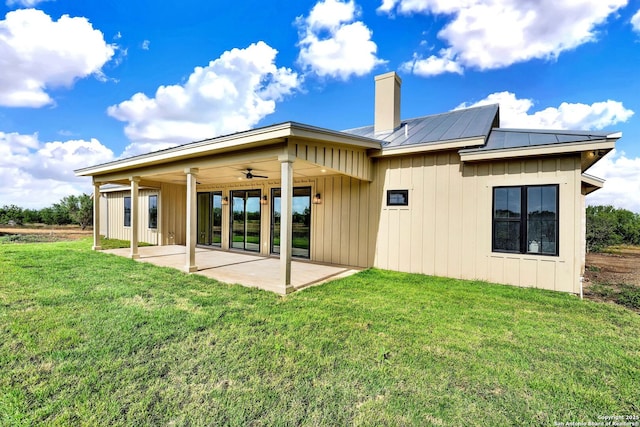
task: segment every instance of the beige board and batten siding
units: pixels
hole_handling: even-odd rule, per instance
[[[380,191],[377,184],[342,175],[328,175],[328,176],[294,179],[294,187],[311,187],[312,196],[320,192],[322,203],[311,205],[311,234],[310,261],[352,266],[367,268],[373,265],[376,232],[378,223]],[[280,188],[280,180],[266,180],[249,183],[206,185],[199,187],[198,191],[221,191],[223,197],[230,197],[230,191],[238,189],[259,189],[263,195],[268,195],[269,205],[262,205],[261,224],[261,237],[260,254],[266,256],[270,254],[271,210],[271,189]],[[229,229],[230,205],[223,205],[223,236],[222,249],[229,249]]]
[[[377,229],[379,222],[379,208],[381,197],[381,187],[376,179],[371,182],[339,175],[316,178],[316,191],[322,195],[322,204],[312,206],[312,233],[311,252],[312,260],[318,262],[363,267],[371,267],[374,262]]]
[[[465,279],[476,279],[499,283],[577,293],[579,289],[578,278],[584,265],[580,257],[582,230],[580,163],[580,156],[550,157],[526,160],[504,160],[493,162],[462,163],[456,151],[378,159],[378,173],[384,181],[383,190],[409,189],[409,207],[387,207],[385,197],[381,203],[380,219],[374,265],[378,268]],[[500,186],[539,185],[559,184],[559,256],[497,253],[492,251],[492,209],[493,187]]]
[[[160,227],[161,237],[159,241],[160,245],[186,245],[186,185],[164,183],[160,185],[161,193],[159,200],[159,214],[158,223]]]
[[[124,227],[124,199],[130,195],[130,191],[118,191],[112,192],[104,193],[106,197],[101,202],[107,205],[105,210],[101,216],[101,229],[105,237],[112,239],[131,240],[131,226]],[[138,237],[139,241],[151,244],[160,244],[159,228],[153,229],[149,228],[149,196],[154,195],[158,196],[158,200],[160,200],[160,192],[156,189],[141,189],[139,192],[139,209],[138,216],[139,224]]]
[[[293,147],[296,158],[303,160],[348,176],[368,181],[372,181],[372,164],[373,160],[367,155],[366,149],[324,144],[317,144],[306,142],[296,141]]]

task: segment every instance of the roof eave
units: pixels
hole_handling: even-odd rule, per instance
[[[465,162],[482,161],[511,158],[529,157],[575,153],[584,153],[595,150],[610,151],[615,147],[616,138],[610,139],[606,139],[587,141],[583,141],[572,143],[562,143],[523,147],[511,148],[504,148],[491,150],[475,149],[459,150],[461,160]],[[596,159],[589,166],[597,161]]]
[[[463,148],[464,147],[477,146],[484,145],[486,140],[484,136],[467,138],[435,143],[425,143],[406,145],[402,145],[385,148],[384,147],[380,150],[371,154],[372,157],[381,157],[403,155],[424,152],[440,151]]]
[[[605,180],[582,172],[581,178],[583,191],[585,195],[587,195],[604,187]]]
[[[381,142],[377,140],[292,122],[280,124],[187,144],[159,151],[89,167],[75,170],[76,176],[91,176],[151,165],[167,163],[174,161],[213,154],[225,150],[238,150],[261,144],[283,142],[288,138],[294,137],[324,141],[328,143],[355,146],[366,149],[381,149]]]

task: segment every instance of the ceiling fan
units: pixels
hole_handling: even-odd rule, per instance
[[[260,175],[256,175],[252,173],[252,170],[254,169],[248,168],[247,168],[246,172],[241,172],[245,174],[246,179],[261,178],[269,178],[266,176]]]

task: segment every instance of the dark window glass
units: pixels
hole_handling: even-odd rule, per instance
[[[130,227],[131,225],[131,197],[124,197],[124,226],[126,227]]]
[[[493,197],[493,240],[492,247],[493,251],[554,255],[558,255],[558,246],[557,242],[559,222],[558,217],[558,185],[545,185],[543,186],[499,187],[494,188]]]
[[[387,206],[408,206],[408,190],[387,190]]]
[[[532,253],[538,253],[554,255],[557,253],[557,230],[558,226],[557,203],[557,186],[540,186],[538,187],[527,187],[527,252]]]
[[[157,211],[157,206],[158,208],[157,202],[158,196],[156,195],[150,195],[149,198],[149,220],[148,227],[151,229],[157,229],[157,220],[158,216]]]
[[[500,251],[519,252],[521,244],[521,237],[520,233],[521,225],[521,191],[520,187],[503,187],[494,189],[494,205],[493,216],[494,220],[493,227],[494,227],[493,250]]]

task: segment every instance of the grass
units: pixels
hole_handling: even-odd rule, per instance
[[[104,238],[104,235],[100,240],[100,247],[104,250],[124,248],[130,247],[131,243],[129,240],[111,239]],[[141,247],[154,246],[150,244],[145,242],[139,242],[137,247]]]
[[[589,289],[592,294],[596,296],[616,303],[629,308],[637,310],[640,310],[640,287],[633,285],[621,283],[620,284],[600,283],[594,283],[590,285]]]
[[[42,234],[18,234],[0,233],[0,244],[25,243],[34,243],[55,242],[63,240],[67,240],[54,235]]]
[[[472,282],[372,270],[285,297],[238,286],[223,285],[209,279],[89,250],[90,241],[0,246],[0,425],[314,425],[549,425],[572,422],[600,422],[603,415],[640,415],[637,386],[640,375],[640,316],[624,308],[580,300],[565,294]]]

